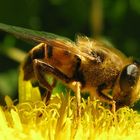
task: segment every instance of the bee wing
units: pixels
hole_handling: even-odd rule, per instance
[[[70,39],[63,37],[50,33],[41,31],[37,31],[33,30],[20,27],[9,25],[5,25],[7,24],[0,23],[0,30],[7,32],[14,35],[15,36],[19,38],[25,39],[26,40],[30,40],[41,43],[42,42],[46,43],[51,40],[55,40],[58,39],[63,41],[67,41],[73,43]]]
[[[0,30],[7,32],[17,37],[18,38],[19,38],[32,41],[40,43],[45,43],[53,46],[59,48],[66,50],[69,50],[70,52],[80,56],[82,56],[92,60],[95,60],[95,58],[80,50],[79,46],[78,48],[77,45],[73,41],[65,37],[60,36],[50,33],[41,31],[37,31],[33,30],[20,27],[12,26],[13,25],[8,25],[1,23],[0,24]]]

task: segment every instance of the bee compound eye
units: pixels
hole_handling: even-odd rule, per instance
[[[134,64],[130,64],[130,65],[125,66],[121,73],[120,78],[120,82],[119,80],[120,84],[120,87],[123,92],[127,93],[132,91],[132,89],[137,83],[139,76],[139,71],[138,67]]]

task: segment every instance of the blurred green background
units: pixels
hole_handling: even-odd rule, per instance
[[[90,37],[96,37],[101,36],[111,41],[114,45],[128,56],[132,56],[139,60],[140,58],[140,10],[140,0],[39,0],[11,0],[0,0],[0,22],[17,26],[20,26],[32,29],[39,30],[50,32],[71,38],[74,41],[76,34],[80,33]],[[16,47],[24,51],[30,50],[33,46],[33,44],[27,43],[19,40],[5,33],[0,32],[0,97],[0,102],[2,102],[4,95],[9,95],[14,99],[17,95],[17,83],[18,71],[19,63],[13,60],[6,55],[3,50],[5,50],[8,48]]]

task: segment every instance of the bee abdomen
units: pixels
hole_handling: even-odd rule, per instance
[[[30,54],[31,54],[32,59],[43,59],[45,56],[45,46],[44,45],[42,46],[34,48],[36,49],[31,50]]]
[[[25,62],[24,60],[22,67],[23,65],[24,76],[24,80],[26,80],[26,81],[32,78],[33,76],[33,69],[32,58],[30,54],[28,54],[25,60]]]
[[[42,45],[41,43],[40,46],[37,46],[30,51],[27,56],[24,63],[23,64],[24,78],[24,80],[28,80],[34,77],[33,62],[34,59],[43,59],[45,56],[45,44]]]
[[[53,56],[53,46],[49,45],[47,45],[47,57],[50,58]]]

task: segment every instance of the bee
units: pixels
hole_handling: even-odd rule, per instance
[[[40,87],[44,88],[48,91],[47,96],[49,100],[52,90],[56,83],[57,79],[61,80],[64,84],[73,90],[76,94],[78,107],[80,103],[80,92],[89,92],[92,100],[96,98],[103,102],[107,103],[112,106],[113,110],[120,108],[120,107],[132,105],[133,103],[139,99],[139,94],[140,86],[139,88],[140,80],[140,63],[132,59],[127,57],[117,49],[106,43],[86,37],[78,36],[75,42],[67,38],[58,36],[54,34],[39,31],[35,31],[19,27],[17,27],[0,23],[0,30],[8,32],[18,37],[29,40],[34,41],[40,44],[30,50],[25,60],[22,64],[22,66],[24,73],[24,81],[38,81]],[[54,79],[51,85],[46,79],[47,75],[53,75]]]

